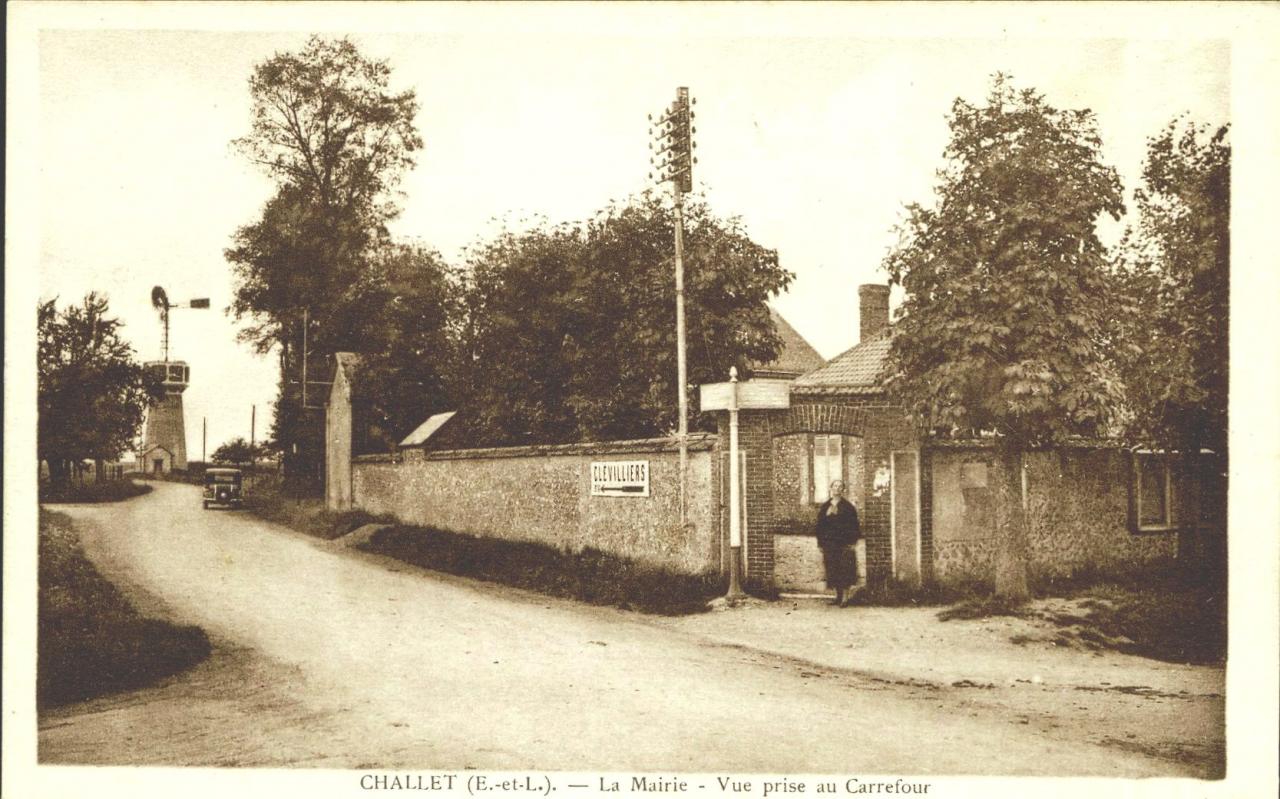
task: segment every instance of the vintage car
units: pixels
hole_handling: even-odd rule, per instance
[[[203,501],[203,507],[207,510],[212,505],[220,505],[226,507],[240,507],[242,503],[242,473],[239,469],[229,468],[210,468],[205,471]]]

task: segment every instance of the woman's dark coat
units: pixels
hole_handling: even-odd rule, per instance
[[[817,541],[823,555],[825,579],[830,588],[844,589],[857,582],[856,554],[853,545],[862,537],[857,512],[854,506],[845,499],[840,498],[835,514],[829,514],[832,499],[819,506],[816,530]]]

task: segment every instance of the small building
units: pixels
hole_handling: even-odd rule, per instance
[[[175,456],[169,449],[163,446],[156,444],[142,451],[138,457],[138,471],[147,474],[167,474],[175,468]]]
[[[868,579],[913,584],[991,579],[996,548],[994,503],[998,464],[991,439],[959,441],[924,436],[903,409],[888,398],[879,380],[891,343],[888,285],[859,286],[859,341],[855,346],[793,381],[788,410],[740,411],[740,441],[745,454],[744,496],[753,534],[747,536],[746,575],[785,589],[808,590],[821,586],[821,561],[813,538],[817,506],[826,499],[830,482],[840,478],[859,513],[865,538],[864,570]],[[1225,469],[1207,454],[1194,475],[1161,453],[1135,452],[1112,441],[1082,441],[1055,450],[1030,453],[1023,468],[1023,501],[1029,520],[1028,564],[1034,574],[1057,576],[1090,569],[1121,570],[1178,557],[1178,531],[1194,524],[1205,534],[1195,538],[1220,547],[1225,535]],[[1194,491],[1200,495],[1198,518],[1189,519],[1187,498]],[[726,419],[721,419],[721,441],[727,441]]]

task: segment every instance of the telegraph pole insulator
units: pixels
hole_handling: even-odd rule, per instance
[[[696,146],[693,137],[696,132],[693,121],[695,115],[691,108],[695,100],[689,97],[687,88],[680,87],[674,102],[655,121],[652,115],[648,115],[651,125],[649,130],[654,139],[649,145],[649,149],[659,156],[666,156],[656,164],[660,170],[656,179],[662,182],[670,182],[677,195],[692,192],[692,167],[696,162],[691,153]]]

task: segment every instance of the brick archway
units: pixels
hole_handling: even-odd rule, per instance
[[[774,441],[782,436],[798,434],[843,434],[861,439],[864,467],[861,478],[864,507],[859,508],[866,540],[866,560],[869,580],[890,579],[894,573],[894,552],[891,537],[892,516],[890,492],[876,485],[875,476],[890,467],[894,451],[919,451],[918,432],[901,409],[875,397],[801,397],[793,394],[791,408],[740,412],[740,442],[744,455],[746,482],[744,497],[748,530],[745,551],[749,578],[772,582],[775,568],[775,537],[782,514],[774,502],[775,462]],[[923,574],[927,579],[932,555],[928,524],[928,489],[923,487],[920,508],[922,517],[920,546]],[[720,443],[728,442],[727,414],[720,414]],[[927,479],[928,469],[924,468],[921,479]]]
[[[864,437],[867,424],[867,413],[865,409],[856,407],[823,403],[794,404],[784,413],[779,414],[771,431],[774,437],[799,433],[830,433]]]

